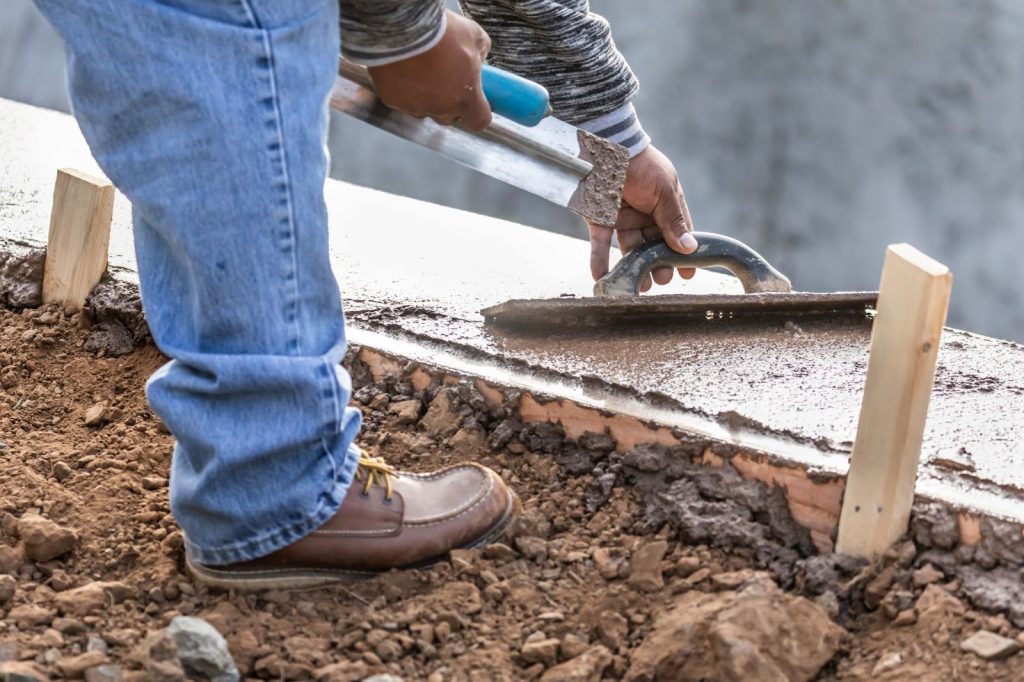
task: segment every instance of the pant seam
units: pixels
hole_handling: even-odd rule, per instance
[[[276,62],[270,32],[262,26],[250,0],[240,0],[250,20],[256,28],[260,30],[265,56],[268,62],[267,69],[269,80],[271,105],[278,149],[275,160],[279,168],[282,178],[287,217],[284,222],[287,228],[286,242],[291,262],[291,298],[286,307],[286,315],[292,315],[292,338],[289,344],[291,352],[302,354],[300,316],[301,299],[298,284],[298,268],[297,248],[295,236],[295,224],[294,205],[284,137],[282,116],[276,78]]]

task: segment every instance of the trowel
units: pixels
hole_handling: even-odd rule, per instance
[[[482,67],[482,88],[494,114],[491,126],[479,133],[470,132],[458,126],[444,126],[428,118],[418,118],[389,108],[376,97],[370,76],[365,68],[343,60],[330,99],[331,107],[440,154],[450,159],[567,208],[598,224],[613,225],[617,217],[630,155],[624,148],[552,117],[548,91],[538,84],[489,65]]]
[[[864,316],[875,306],[878,292],[846,292],[824,293],[794,292],[789,279],[749,246],[733,238],[713,233],[695,232],[699,247],[692,254],[681,254],[672,250],[662,241],[649,242],[627,253],[610,272],[595,283],[592,297],[567,297],[533,300],[511,300],[482,310],[486,323],[503,329],[529,331],[584,327],[608,327],[617,324],[667,323],[705,319],[730,319],[740,316],[787,315]],[[686,268],[723,267],[737,277],[743,288],[744,294],[677,294],[640,296],[640,288],[647,274],[659,267]]]

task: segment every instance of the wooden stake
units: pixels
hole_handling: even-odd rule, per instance
[[[112,211],[115,191],[112,183],[66,167],[57,172],[44,269],[43,302],[58,301],[71,308],[80,308],[106,269],[107,263]]]
[[[918,463],[942,328],[945,321],[952,281],[949,269],[906,243],[888,246],[882,274],[877,313],[873,326],[867,375],[857,434],[853,449],[839,524],[836,551],[869,558],[876,558],[907,530],[913,498]]]

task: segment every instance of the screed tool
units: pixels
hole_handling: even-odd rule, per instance
[[[567,208],[596,223],[613,225],[618,214],[629,157],[626,149],[552,117],[547,90],[538,84],[490,66],[484,66],[481,85],[494,114],[491,126],[479,133],[472,133],[458,126],[444,126],[428,118],[418,118],[389,108],[376,97],[371,79],[365,68],[343,61],[331,97],[331,107],[434,151],[450,159]]]

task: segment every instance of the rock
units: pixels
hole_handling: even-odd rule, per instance
[[[681,578],[686,578],[696,572],[700,567],[700,558],[693,556],[683,556],[677,561],[673,570],[676,575]]]
[[[185,673],[178,658],[176,644],[165,629],[150,632],[140,645],[138,656],[143,664],[147,682],[186,682]]]
[[[24,544],[25,553],[28,558],[37,562],[46,562],[59,557],[71,551],[77,544],[78,538],[76,533],[36,514],[25,514],[18,522],[17,527],[18,533]]]
[[[0,606],[5,605],[15,594],[17,582],[13,576],[4,574],[0,576]]]
[[[593,551],[592,557],[595,567],[600,575],[606,580],[612,580],[624,576],[628,569],[625,553],[621,548],[613,547],[599,547]]]
[[[86,670],[84,676],[86,682],[120,682],[124,679],[123,672],[120,666],[112,665],[102,665]]]
[[[662,539],[645,544],[634,553],[630,563],[630,571],[627,583],[635,589],[643,591],[656,591],[664,586],[661,568],[661,562],[668,549],[668,543]]]
[[[711,576],[711,571],[707,568],[701,568],[685,579],[685,582],[688,586],[692,587],[702,582]]]
[[[238,682],[240,675],[229,652],[227,643],[221,634],[207,622],[199,618],[184,616],[180,616],[173,619],[167,628],[167,632],[176,645],[178,657],[182,667],[185,671],[201,679],[213,682]]]
[[[916,604],[916,608],[918,616],[918,621],[924,627],[930,630],[935,628],[957,616],[961,616],[965,611],[965,606],[961,601],[936,584],[932,584],[927,586]]]
[[[875,610],[878,607],[892,585],[895,573],[895,567],[891,565],[885,568],[866,585],[863,595],[865,604],[869,609]]]
[[[72,473],[72,470],[69,465],[62,461],[58,461],[53,465],[52,474],[57,481],[62,483],[70,477]]]
[[[97,667],[106,664],[108,660],[106,655],[100,652],[94,651],[90,651],[72,657],[64,658],[57,662],[57,666],[61,673],[65,679],[79,679],[83,678],[87,669]]]
[[[17,643],[10,641],[0,641],[0,663],[17,659],[19,650]]]
[[[712,586],[717,590],[736,590],[751,582],[762,580],[771,580],[771,575],[766,572],[760,572],[747,569],[737,571],[716,574],[711,577]]]
[[[360,682],[403,682],[403,678],[392,674],[377,674],[363,678]]]
[[[913,609],[906,609],[898,613],[892,622],[894,626],[900,627],[912,625],[917,622],[917,612]]]
[[[24,560],[22,554],[18,549],[4,545],[0,545],[0,574],[9,574],[13,575],[17,573]]]
[[[474,615],[482,611],[482,598],[479,590],[474,583],[467,582],[452,582],[443,586],[435,593],[440,603],[449,604],[456,608],[464,615]]]
[[[435,438],[445,438],[453,435],[459,430],[460,420],[453,410],[451,397],[448,390],[442,388],[436,394],[429,406],[426,413],[420,421],[420,425]]]
[[[912,579],[914,587],[920,588],[940,581],[944,578],[944,574],[938,569],[930,563],[926,563],[921,567],[913,572]]]
[[[406,400],[391,404],[389,407],[389,412],[396,416],[399,424],[409,424],[413,423],[418,419],[421,406],[421,401],[413,399],[411,400]]]
[[[617,651],[625,642],[629,629],[627,620],[621,615],[613,611],[606,610],[599,614],[595,629],[599,640],[613,652]]]
[[[25,604],[11,609],[8,614],[7,618],[22,627],[27,627],[43,625],[47,625],[52,622],[55,614],[52,610],[33,604]]]
[[[105,608],[112,604],[121,603],[132,593],[131,589],[122,583],[116,582],[93,582],[83,586],[57,594],[54,600],[55,605],[64,615],[80,617]]]
[[[86,426],[95,427],[99,427],[110,421],[110,411],[106,402],[99,402],[87,409],[84,416],[84,422]]]
[[[824,610],[831,619],[835,619],[838,615],[840,611],[840,604],[837,595],[831,590],[827,590],[815,598],[814,602]]]
[[[528,664],[541,663],[546,668],[554,665],[557,661],[557,657],[559,649],[559,640],[555,639],[542,639],[538,641],[527,641],[521,649],[520,654],[523,660]]]
[[[449,444],[454,451],[461,453],[483,452],[486,447],[486,441],[479,431],[475,429],[470,429],[462,428],[449,440]]]
[[[604,672],[612,663],[613,657],[610,651],[603,646],[597,645],[588,649],[583,653],[559,665],[548,669],[540,678],[540,682],[597,682],[601,679]]]
[[[1017,641],[986,630],[980,630],[961,643],[960,648],[965,651],[972,653],[985,660],[998,660],[1006,658],[1015,654],[1021,650],[1021,644]]]
[[[831,621],[823,609],[807,599],[787,594],[770,581],[760,579],[737,592],[706,593],[691,591],[677,597],[673,606],[658,616],[641,645],[635,649],[625,679],[634,681],[678,678],[679,671],[685,670],[688,679],[751,680],[811,680],[835,654],[846,631]]]
[[[541,562],[547,559],[548,553],[547,541],[537,537],[519,537],[514,540],[517,549],[522,555],[531,560],[537,562]]]
[[[167,487],[168,480],[165,478],[154,476],[147,476],[142,479],[141,484],[144,489],[150,491],[158,490]]]
[[[899,667],[902,663],[902,656],[897,651],[881,656],[871,672],[871,677],[875,678],[883,674]]]
[[[7,662],[0,662],[0,682],[48,682],[49,676],[42,673],[32,663],[24,662],[9,661]]]
[[[562,658],[568,660],[576,657],[584,653],[588,647],[587,643],[574,634],[570,633],[564,636],[560,644],[560,651]]]
[[[482,548],[482,554],[484,558],[501,563],[512,561],[519,557],[514,550],[506,544],[500,543],[491,543]]]

